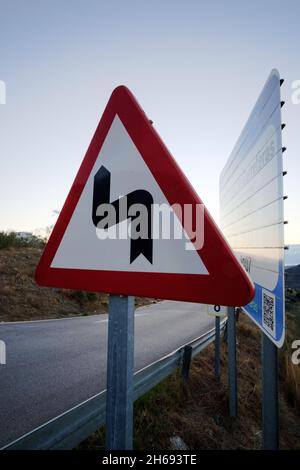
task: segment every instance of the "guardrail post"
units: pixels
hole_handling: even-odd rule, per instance
[[[216,315],[215,320],[215,374],[217,382],[220,382],[220,317]]]
[[[228,346],[228,322],[227,322],[224,328],[223,339],[223,340]]]
[[[237,417],[237,379],[236,356],[236,328],[235,307],[228,307],[228,359],[229,397],[229,412],[231,417]]]
[[[193,348],[191,346],[187,345],[184,348],[183,357],[182,370],[182,374],[185,381],[188,381],[191,363],[192,356],[192,352]]]
[[[279,444],[278,415],[278,354],[276,345],[262,332],[262,395],[262,407],[263,429],[263,450],[278,450]]]
[[[107,390],[106,413],[106,447],[110,450],[131,450],[133,445],[133,371],[134,349],[134,297],[110,295],[109,302],[108,341],[107,368]]]

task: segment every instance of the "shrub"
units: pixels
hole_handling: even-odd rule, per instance
[[[93,302],[97,300],[97,293],[93,292],[89,292],[78,290],[73,290],[69,292],[69,296],[73,299],[78,302],[78,304],[82,306],[83,305],[88,302]]]
[[[13,232],[7,232],[1,231],[0,234],[0,249],[3,249],[13,247],[40,247],[44,246],[44,242],[45,243],[43,239],[34,235],[26,238],[19,237],[17,233]]]

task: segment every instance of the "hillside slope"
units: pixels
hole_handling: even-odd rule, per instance
[[[0,321],[16,321],[61,318],[79,315],[84,315],[104,313],[108,311],[108,298],[107,294],[69,290],[65,289],[56,289],[37,286],[34,280],[34,271],[42,252],[42,248],[26,246],[24,247],[13,247],[0,249]],[[138,306],[154,302],[154,299],[146,299],[136,298],[136,305]]]
[[[297,265],[286,269],[285,274],[285,287],[288,288],[296,289],[300,289],[300,265]]]

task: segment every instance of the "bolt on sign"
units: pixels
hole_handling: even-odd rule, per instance
[[[285,332],[284,261],[283,168],[282,155],[282,135],[281,108],[283,104],[280,91],[281,83],[279,72],[273,69],[240,136],[220,176],[220,218],[222,231],[239,259],[255,284],[255,295],[252,302],[242,308],[271,340],[279,347],[283,344]]]
[[[246,272],[235,256],[203,204],[156,132],[153,126],[129,90],[121,85],[113,91],[55,226],[36,269],[36,279],[39,284],[48,286],[106,292],[114,294],[134,295],[227,305],[244,305],[252,299],[254,292],[253,284]]]

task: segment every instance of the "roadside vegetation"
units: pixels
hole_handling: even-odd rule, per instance
[[[295,340],[300,340],[300,289],[286,288],[286,317],[287,325],[285,342],[280,352],[280,377],[288,404],[294,408],[296,413],[300,414],[300,365],[295,365],[291,360],[291,356],[294,350],[293,350],[292,345]],[[298,273],[300,270],[300,266],[298,266]]]
[[[34,235],[24,238],[15,232],[8,232],[0,231],[0,249],[10,248],[25,247],[43,247],[45,244],[45,240],[41,238]]]
[[[61,318],[104,313],[108,312],[108,294],[75,290],[41,287],[36,284],[34,278],[35,269],[41,255],[45,242],[38,237],[20,238],[14,233],[8,233],[0,232],[0,321],[20,321]],[[136,306],[142,306],[156,301],[152,299],[142,298],[136,298]]]
[[[229,418],[228,402],[227,345],[223,339],[222,344],[221,366],[222,370],[220,385],[216,382],[214,372],[214,348],[213,343],[193,360],[189,381],[185,384],[179,370],[138,400],[134,407],[134,448],[155,450],[180,448],[173,445],[174,441],[184,443],[188,449],[260,449],[262,440],[261,421],[261,332],[246,315],[241,312],[237,325],[238,390],[239,397],[238,419]],[[299,315],[300,303],[297,299],[298,292],[294,291],[291,303],[295,310],[290,314],[290,304],[287,302],[287,339],[284,347],[279,351],[280,373],[280,394],[279,398],[280,414],[280,448],[285,449],[300,449],[300,366],[293,365],[291,359],[292,352],[291,341],[299,337]],[[102,428],[78,447],[82,449],[105,449],[105,430]]]

